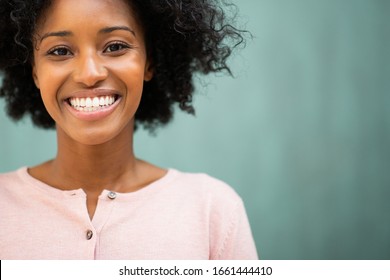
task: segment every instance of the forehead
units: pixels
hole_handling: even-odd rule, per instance
[[[40,33],[41,32],[50,31],[53,29],[66,29],[78,27],[84,29],[90,29],[95,26],[108,25],[128,25],[135,29],[141,30],[142,28],[141,24],[129,1],[123,0],[52,0],[47,8],[43,12],[38,19],[36,27],[36,32]]]

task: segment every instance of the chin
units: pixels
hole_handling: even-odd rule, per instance
[[[68,137],[73,140],[70,142],[73,142],[84,145],[101,145],[103,144],[112,142],[113,145],[116,139],[120,137],[121,131],[120,133],[119,129],[116,130],[112,128],[114,127],[111,127],[107,129],[100,128],[100,129],[94,128],[96,129],[81,129],[80,132],[73,133],[71,132],[67,133]]]

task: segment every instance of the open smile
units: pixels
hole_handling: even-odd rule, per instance
[[[75,110],[85,112],[91,112],[103,109],[108,107],[115,103],[115,102],[118,98],[118,95],[105,95],[107,96],[93,97],[88,97],[84,98],[74,97],[70,98],[67,100],[70,106],[72,106]]]
[[[107,116],[113,112],[118,105],[121,99],[121,96],[114,94],[108,94],[110,95],[105,95],[90,97],[70,97],[64,101],[66,107],[70,112],[73,116],[81,120],[89,121],[93,121],[101,119]]]

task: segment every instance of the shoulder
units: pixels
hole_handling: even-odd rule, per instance
[[[228,184],[221,180],[204,173],[193,173],[183,172],[176,170],[171,170],[170,172],[174,173],[174,179],[172,183],[183,192],[186,192],[196,197],[201,196],[204,200],[205,198],[212,199],[215,201],[222,200],[226,203],[228,201],[235,203],[241,201],[241,199],[234,189]]]
[[[15,183],[16,182],[20,181],[19,173],[26,168],[21,168],[17,170],[4,173],[0,173],[0,187],[4,186],[7,184]]]
[[[21,173],[23,173],[26,168],[21,168],[17,170],[10,172],[0,174],[0,211],[4,214],[12,209],[21,205],[21,200],[27,196],[25,191],[27,183],[22,179]]]
[[[175,187],[183,192],[179,203],[185,202],[186,207],[191,207],[198,215],[198,219],[207,222],[207,229],[210,253],[210,259],[257,259],[257,255],[243,201],[233,188],[226,183],[220,180],[203,173],[187,173],[176,171]],[[184,207],[179,209],[186,209]]]
[[[20,186],[21,187],[25,186],[27,184],[25,179],[24,178],[24,174],[28,172],[26,167],[21,168],[14,171],[4,173],[0,173],[0,191],[3,193],[7,191],[11,191],[14,192],[18,190]]]
[[[210,220],[219,223],[230,219],[243,208],[243,202],[241,198],[233,188],[223,181],[203,173],[190,173],[173,170],[174,173],[171,182],[166,189],[170,197],[175,197],[175,204],[185,204],[186,208],[190,208],[196,211],[201,211],[204,215],[209,216]]]

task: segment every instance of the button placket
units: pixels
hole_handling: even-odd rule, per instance
[[[97,235],[98,233],[99,233],[109,216],[111,212],[113,205],[112,203],[106,202],[108,201],[104,199],[100,201],[99,201],[95,212],[94,217],[92,220],[92,224],[93,230],[88,228],[85,234],[87,240],[91,240],[96,232]],[[113,200],[117,198],[117,193],[113,191],[109,191],[106,193],[106,197],[110,199],[108,200]],[[101,199],[102,197],[98,198]],[[96,238],[98,238],[98,235],[97,236]]]

